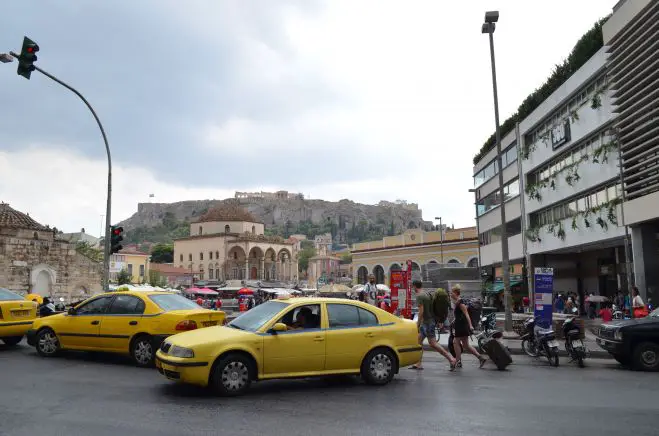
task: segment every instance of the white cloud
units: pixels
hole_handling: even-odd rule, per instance
[[[615,0],[553,1],[550,7],[526,0],[456,2],[384,0],[377,1],[325,0],[320,8],[262,7],[263,2],[204,2],[195,0],[191,6],[169,1],[153,15],[153,26],[160,20],[175,20],[181,31],[196,33],[211,53],[229,44],[241,55],[230,68],[217,61],[216,70],[208,73],[209,81],[216,80],[217,89],[209,84],[208,100],[204,102],[210,122],[191,133],[187,146],[203,160],[232,155],[228,164],[250,171],[250,161],[277,158],[278,170],[286,173],[285,160],[303,160],[318,171],[312,181],[290,174],[287,184],[275,184],[266,173],[255,172],[250,179],[255,189],[288,189],[330,200],[345,198],[368,203],[399,198],[419,203],[427,220],[439,215],[459,226],[473,224],[474,209],[471,188],[472,158],[494,129],[488,37],[479,33],[484,11],[500,6],[501,16],[495,36],[502,122],[534,88],[538,87],[596,20],[609,13]],[[55,144],[45,144],[21,151],[0,152],[0,199],[44,222],[73,232],[83,226],[96,232],[105,209],[105,161],[88,159]],[[249,190],[217,175],[217,189],[199,187],[194,167],[183,180],[145,170],[139,161],[115,168],[114,221],[128,217],[153,192],[157,202],[231,197],[235,190]],[[221,95],[218,75],[226,70],[232,77],[231,101],[262,99],[264,111],[276,112],[268,118],[237,110],[225,121],[213,120],[215,108],[222,107],[228,96]],[[345,170],[346,162],[357,162],[360,171]],[[175,155],[170,156],[172,169],[179,164]],[[135,141],[149,142],[148,132]],[[175,84],[184,88],[193,84]]]

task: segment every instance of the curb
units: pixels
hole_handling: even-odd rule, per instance
[[[586,358],[595,359],[612,359],[612,356],[607,352],[603,350],[590,350],[590,355]],[[509,348],[511,355],[521,355],[526,356],[526,353],[520,348]],[[559,357],[569,357],[565,350],[559,349]],[[423,343],[423,351],[435,351],[428,345]],[[442,347],[446,348],[443,344]]]

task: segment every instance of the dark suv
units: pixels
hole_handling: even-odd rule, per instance
[[[621,364],[645,371],[659,371],[659,309],[656,309],[644,318],[613,321],[602,325],[598,331],[597,344],[607,351]]]

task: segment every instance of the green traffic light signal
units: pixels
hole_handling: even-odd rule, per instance
[[[31,72],[35,70],[35,66],[33,65],[37,60],[36,54],[39,50],[39,46],[33,41],[29,37],[24,37],[24,39],[19,59],[17,74],[22,76],[29,80],[31,75]]]

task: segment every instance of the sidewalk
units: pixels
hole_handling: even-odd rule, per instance
[[[597,345],[595,340],[595,336],[588,328],[585,333],[584,343],[590,353],[589,358],[602,359],[607,359],[611,358],[610,354]],[[521,341],[513,336],[502,339],[502,343],[508,347],[512,355],[526,355],[521,347]],[[557,340],[559,344],[559,353],[560,357],[568,357],[564,347],[564,340]],[[440,335],[439,343],[446,349],[448,345],[448,333]],[[423,345],[424,350],[433,350],[425,339]],[[470,337],[470,345],[477,347],[477,342]]]

